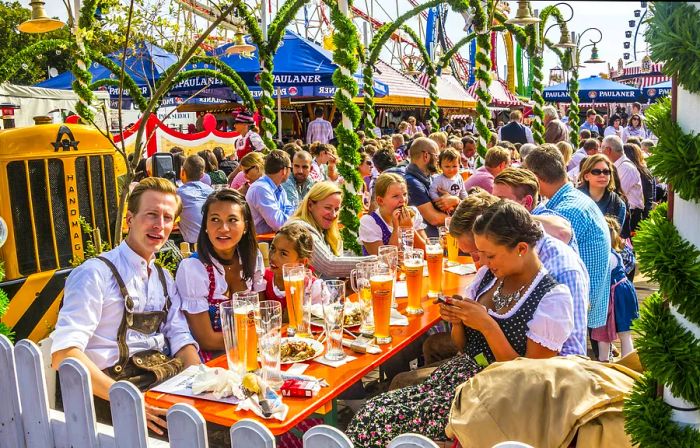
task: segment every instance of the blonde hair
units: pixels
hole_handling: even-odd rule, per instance
[[[438,144],[440,148],[443,148],[447,146],[448,139],[447,138],[447,134],[443,132],[434,132],[430,134],[428,138],[429,138],[434,141]]]
[[[506,163],[510,162],[511,155],[509,150],[499,146],[495,146],[490,148],[485,155],[485,166],[490,168],[494,168],[505,162]]]
[[[571,144],[567,142],[563,141],[559,141],[561,142],[556,143],[556,145],[558,149],[562,154],[564,160],[564,164],[566,165],[570,162],[573,152],[573,148]]]
[[[615,251],[620,252],[624,249],[625,244],[620,235],[621,229],[620,225],[616,217],[615,217],[606,214],[605,219],[608,225],[611,239],[611,246]]]
[[[141,197],[145,192],[150,191],[173,195],[175,198],[177,206],[175,217],[179,216],[182,211],[182,203],[175,186],[172,182],[166,179],[158,177],[148,177],[143,179],[134,187],[129,196],[127,206],[127,210],[133,214],[138,212],[140,207]]]
[[[406,185],[405,179],[399,175],[395,173],[382,173],[375,181],[374,193],[377,197],[381,197],[385,196],[390,186],[397,183],[401,184]]]
[[[341,190],[335,183],[326,181],[316,183],[312,186],[291,218],[297,218],[302,220],[314,227],[319,233],[323,235],[326,242],[330,247],[332,252],[336,255],[339,255],[338,247],[340,239],[340,232],[337,219],[332,223],[330,228],[324,231],[316,222],[309,210],[309,205],[325,199],[334,194],[342,194]]]
[[[263,173],[265,161],[263,155],[259,152],[252,152],[245,155],[240,161],[240,165],[245,169],[252,168],[250,167],[257,166]]]

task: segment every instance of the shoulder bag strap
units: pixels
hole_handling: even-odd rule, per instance
[[[117,341],[119,356],[117,364],[111,368],[117,374],[121,374],[122,371],[129,358],[129,350],[126,341],[127,319],[133,319],[132,315],[133,309],[133,300],[129,294],[124,282],[116,267],[111,261],[106,258],[101,256],[95,257],[105,263],[112,272],[113,276],[117,282],[124,301],[124,313],[117,331]]]

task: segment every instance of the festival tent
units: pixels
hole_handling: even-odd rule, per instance
[[[579,98],[582,103],[592,102],[595,103],[621,103],[638,101],[641,97],[641,93],[639,89],[603,78],[594,75],[590,77],[579,80]],[[544,88],[543,97],[545,101],[554,102],[572,102],[569,93],[569,84],[566,82]]]
[[[381,97],[377,97],[374,102],[376,106],[394,106],[427,107],[429,104],[429,96],[427,90],[414,80],[382,60],[378,60],[375,65],[375,72],[390,86],[388,95]],[[357,103],[362,103],[363,99],[358,97],[353,100]]]
[[[177,62],[177,56],[149,42],[143,42],[136,45],[136,47],[127,49],[127,56],[123,63],[127,72],[141,89],[143,95],[149,95],[149,88],[160,75],[172,65]],[[38,87],[68,90],[72,88],[72,83],[75,79],[74,75],[68,71],[35,85]],[[93,62],[89,69],[92,75],[92,82],[105,79],[113,79],[118,80],[118,76],[97,62]],[[114,52],[107,57],[120,66],[122,58],[121,52]],[[117,97],[119,93],[118,88],[113,86],[106,86],[111,97]]]
[[[474,97],[468,93],[466,89],[462,85],[453,75],[445,75],[443,74],[437,78],[437,89],[439,97],[438,106],[442,108],[466,109],[475,108],[476,106],[476,101]]]
[[[289,98],[316,97],[329,98],[334,96],[336,89],[332,81],[332,76],[338,66],[332,62],[332,53],[322,47],[287,29],[282,42],[274,55],[273,84],[276,89],[274,97]],[[210,55],[217,57],[238,73],[246,84],[256,100],[263,96],[260,84],[260,63],[257,49],[248,57],[237,55],[227,55],[225,51],[234,44],[230,43],[219,47],[210,52]],[[187,102],[191,104],[206,101],[215,102],[214,98],[226,101],[237,101],[241,99],[218,80],[205,77],[198,77],[182,81],[171,90],[170,95],[182,97],[205,88],[196,97]],[[388,95],[388,85],[376,79],[374,83],[375,95],[380,96]],[[187,69],[216,69],[208,64],[200,63],[188,64]],[[354,76],[360,85],[362,78],[359,73]]]
[[[503,81],[499,79],[493,79],[488,89],[492,99],[489,105],[496,108],[505,108],[520,107],[524,105],[522,101],[521,101],[511,92]],[[467,89],[468,93],[475,98],[477,97],[476,92],[478,85],[478,80]]]
[[[656,99],[665,96],[670,95],[672,86],[672,81],[668,80],[663,82],[652,85],[645,88],[643,90],[645,96],[650,99]]]

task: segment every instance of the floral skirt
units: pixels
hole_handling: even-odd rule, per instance
[[[396,436],[409,432],[421,434],[434,440],[446,440],[445,429],[447,425],[450,409],[457,387],[483,369],[473,359],[461,353],[440,366],[422,384],[399,389],[382,394],[367,401],[350,423],[346,432],[356,447],[385,447]]]

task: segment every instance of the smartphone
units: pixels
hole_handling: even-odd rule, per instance
[[[435,299],[435,303],[443,303],[449,305],[450,305],[455,301],[459,301],[464,300],[461,296],[457,295],[451,296],[446,296],[442,294],[441,294]]]

